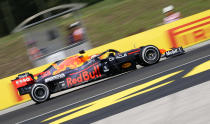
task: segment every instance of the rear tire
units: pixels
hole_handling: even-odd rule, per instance
[[[40,103],[44,102],[50,98],[50,94],[48,86],[44,84],[38,83],[39,84],[34,84],[30,93],[30,96],[34,102],[39,103]]]
[[[139,62],[140,65],[145,66],[152,65],[159,62],[161,56],[160,52],[158,48],[152,45],[148,45],[150,46],[146,46],[142,48],[141,49],[139,57],[140,61]]]

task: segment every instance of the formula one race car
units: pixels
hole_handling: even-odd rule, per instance
[[[111,49],[97,55],[92,56],[92,57],[84,62],[82,61],[81,56],[76,56],[70,57],[66,59],[55,62],[44,71],[36,76],[29,73],[20,74],[16,79],[12,80],[13,85],[17,88],[20,95],[30,94],[32,100],[38,103],[44,102],[49,99],[51,94],[80,85],[86,83],[114,75],[135,69],[137,64],[144,66],[152,65],[159,62],[161,56],[168,57],[179,55],[184,53],[183,47],[176,48],[161,54],[161,51],[156,47],[152,45],[147,45],[149,46],[145,46],[125,52],[121,53],[117,50]]]

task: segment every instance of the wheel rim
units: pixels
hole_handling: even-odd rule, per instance
[[[45,98],[47,93],[46,92],[44,88],[42,87],[37,87],[34,91],[34,95],[37,99],[41,99]]]
[[[157,52],[156,51],[152,49],[148,49],[145,53],[145,58],[150,61],[153,60],[155,60],[157,57]]]

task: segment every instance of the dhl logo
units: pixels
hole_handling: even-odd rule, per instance
[[[202,18],[191,22],[168,30],[168,34],[171,42],[173,47],[177,48],[175,47],[183,46],[183,47],[192,45],[202,41],[208,40],[210,37],[210,16],[209,16]]]

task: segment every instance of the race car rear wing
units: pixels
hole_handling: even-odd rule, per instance
[[[30,84],[33,84],[35,80],[34,81],[34,76],[32,74],[28,73],[24,73],[19,75],[18,76],[16,79],[12,80],[12,84],[16,87],[15,88],[23,87]]]

